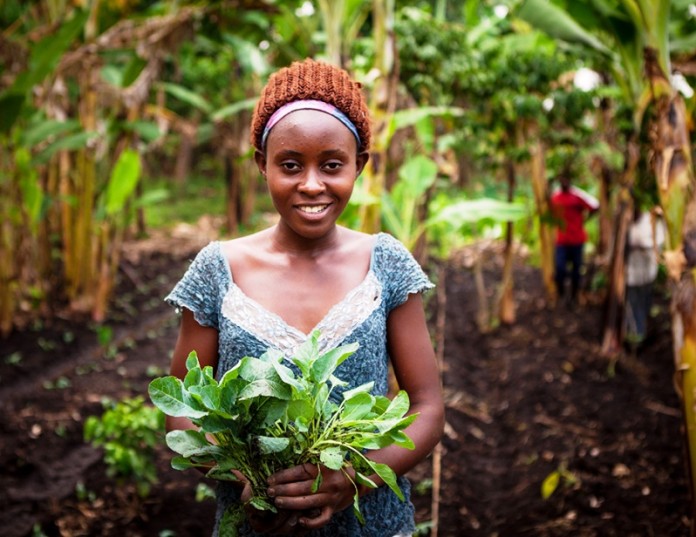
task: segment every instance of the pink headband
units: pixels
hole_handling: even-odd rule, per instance
[[[341,110],[329,103],[318,100],[299,100],[287,103],[276,110],[270,117],[265,126],[262,136],[261,149],[265,150],[266,141],[271,129],[281,120],[292,112],[299,110],[317,110],[328,114],[334,117],[343,123],[351,132],[355,138],[359,148],[361,143],[357,129],[354,124]]]

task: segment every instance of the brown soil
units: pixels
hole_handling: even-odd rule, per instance
[[[538,272],[522,266],[516,272],[518,323],[482,334],[476,327],[477,300],[471,271],[451,264],[441,275],[446,289],[443,380],[447,403],[447,429],[441,445],[439,501],[439,536],[582,536],[683,536],[689,534],[689,495],[683,455],[679,404],[672,383],[673,365],[666,299],[661,297],[650,340],[636,356],[622,356],[616,364],[598,354],[601,305],[587,303],[574,309],[545,307]],[[185,240],[162,248],[133,247],[123,265],[117,296],[117,305],[106,324],[114,330],[107,350],[91,326],[59,319],[39,323],[0,342],[0,402],[4,418],[0,426],[0,534],[8,537],[33,535],[92,536],[201,536],[210,534],[214,508],[212,500],[195,501],[198,473],[171,471],[166,446],[158,450],[159,482],[146,500],[139,500],[130,483],[119,483],[106,477],[100,451],[82,442],[84,419],[102,413],[102,397],[116,399],[145,393],[150,379],[166,371],[176,332],[176,316],[160,300],[180,276],[198,245]],[[411,472],[419,523],[431,521],[433,461],[431,457]],[[540,493],[545,478],[563,468],[557,489],[545,500]],[[434,334],[437,330],[437,296],[433,294],[429,304]],[[486,272],[488,288],[493,289],[497,269]]]

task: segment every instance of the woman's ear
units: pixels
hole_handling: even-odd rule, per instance
[[[359,177],[368,161],[370,156],[368,151],[364,151],[357,154],[356,160],[356,178]]]
[[[254,154],[254,158],[258,168],[261,174],[266,178],[266,165],[267,163],[265,154],[260,151],[256,150]]]

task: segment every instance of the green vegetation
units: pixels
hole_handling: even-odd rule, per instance
[[[158,409],[146,404],[142,396],[125,399],[116,403],[104,402],[106,410],[101,417],[93,416],[88,417],[84,425],[84,438],[94,446],[104,449],[104,461],[107,466],[107,475],[120,481],[127,480],[133,481],[140,497],[146,497],[149,493],[152,485],[157,482],[155,447],[161,444],[164,434],[164,416]]]
[[[280,470],[303,464],[322,465],[330,469],[342,471],[355,486],[354,511],[361,521],[357,485],[378,486],[368,477],[376,473],[402,500],[403,494],[397,484],[395,474],[387,465],[374,462],[363,455],[364,450],[383,448],[392,444],[411,449],[414,443],[402,432],[417,416],[405,415],[409,408],[408,396],[403,390],[392,399],[370,394],[373,382],[343,392],[340,404],[333,401],[332,394],[346,383],[334,376],[334,370],[357,350],[357,344],[346,345],[320,353],[318,346],[318,332],[314,332],[287,364],[280,351],[270,350],[259,357],[244,357],[217,382],[210,367],[201,368],[194,351],[187,359],[188,372],[184,380],[171,376],[155,379],[150,383],[149,392],[152,400],[166,415],[189,418],[199,430],[173,430],[166,435],[167,445],[181,456],[173,458],[172,467],[181,470],[196,467],[209,468],[206,475],[215,479],[236,480],[231,470],[237,470],[249,480],[253,494],[248,503],[260,510],[277,511],[266,495],[267,477]],[[225,515],[230,529],[244,511],[240,507]],[[322,484],[320,471],[314,483],[315,490]],[[353,476],[348,471],[349,467],[355,471]]]

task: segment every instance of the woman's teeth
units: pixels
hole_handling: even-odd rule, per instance
[[[298,207],[301,211],[306,213],[313,214],[319,213],[326,209],[327,205],[318,205],[316,206],[300,206]]]

